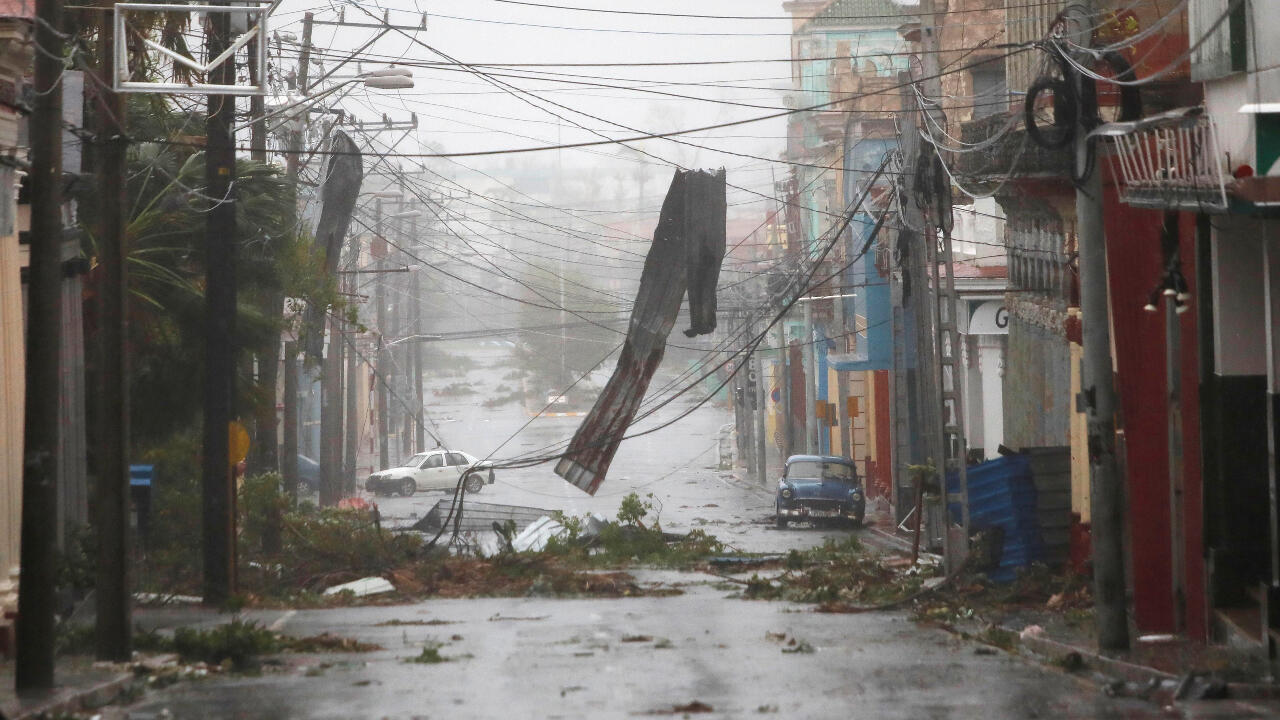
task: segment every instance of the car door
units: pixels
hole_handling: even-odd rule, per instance
[[[445,474],[448,470],[445,465],[445,452],[434,452],[428,455],[417,474],[417,486],[419,490],[425,490],[440,489],[447,478]]]
[[[464,454],[456,452],[448,452],[446,461],[450,468],[452,481],[456,484],[463,471],[469,466],[469,462]]]

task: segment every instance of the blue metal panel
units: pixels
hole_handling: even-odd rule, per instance
[[[130,465],[130,486],[135,487],[149,487],[152,483],[154,476],[154,465],[145,464]]]
[[[882,276],[876,267],[872,253],[868,252],[845,271],[842,285],[855,296],[843,298],[846,328],[854,334],[853,359],[832,363],[835,369],[843,371],[886,370],[892,369],[892,330],[891,315],[892,307],[888,279]],[[874,226],[874,218],[860,214],[850,226],[854,233],[854,251],[860,251]]]
[[[1015,578],[1017,568],[1024,567],[1043,558],[1044,551],[1037,510],[1037,494],[1028,455],[1012,455],[972,466],[967,469],[971,526],[974,531],[990,528],[999,528],[1003,533],[1003,544],[998,567],[987,574],[993,580],[1004,583]],[[958,479],[955,473],[949,473],[947,483],[949,492],[958,492]],[[959,519],[960,508],[958,503],[949,503],[949,509],[953,519]]]

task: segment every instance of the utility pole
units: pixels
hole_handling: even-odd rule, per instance
[[[102,271],[100,297],[98,418],[97,481],[95,508],[97,542],[95,648],[98,660],[125,661],[131,658],[132,631],[128,552],[129,544],[129,431],[128,358],[125,348],[127,332],[127,256],[124,208],[128,207],[125,177],[127,144],[124,124],[128,108],[122,95],[112,91],[111,73],[116,39],[110,22],[103,22],[99,32],[97,123],[100,267]]]
[[[804,333],[802,346],[803,370],[805,381],[805,447],[808,454],[815,455],[820,452],[818,441],[818,423],[816,411],[816,364],[814,344],[814,331],[812,309],[812,301],[802,299],[803,307]]]
[[[403,337],[403,325],[401,321],[401,308],[398,278],[392,278],[379,274],[379,288],[385,288],[390,284],[389,312],[388,333],[394,341]],[[387,404],[390,411],[392,397],[403,397],[400,393],[401,384],[399,375],[396,371],[401,365],[397,361],[397,356],[403,357],[403,342],[395,346],[385,347],[386,363],[380,371],[385,379],[388,397]],[[395,420],[388,416],[388,427],[398,435],[394,455],[389,456],[397,459],[404,458],[403,418]],[[397,218],[402,210],[392,215],[394,235],[401,237],[402,220]],[[389,243],[387,249],[389,256],[391,252]]]
[[[255,446],[252,452],[252,469],[256,472],[268,471],[272,472],[280,470],[279,448],[277,442],[277,414],[275,401],[280,367],[280,341],[277,336],[270,349],[259,356],[258,379],[259,385],[267,389],[271,401],[262,405],[255,422]],[[265,123],[261,121],[265,111],[265,97],[261,94],[250,95],[250,154],[253,161],[266,164],[267,160],[267,141]],[[249,71],[251,83],[265,85],[265,68],[258,67],[258,44],[267,40],[256,36],[248,43]],[[279,318],[283,310],[283,292],[271,292],[266,309],[268,317]]]
[[[298,451],[297,417],[298,407],[298,356],[297,341],[287,340],[284,344],[284,399],[282,451],[285,461],[282,466],[282,476],[285,494],[290,507],[295,507],[299,488],[298,465],[297,459]]]
[[[414,411],[416,422],[416,441],[415,452],[427,450],[424,404],[423,352],[421,342],[414,342],[412,350],[413,375],[415,404]],[[413,333],[423,334],[422,319],[423,285],[421,270],[415,270],[412,275],[413,297]],[[417,243],[417,219],[411,219],[410,225],[411,241]]]
[[[345,413],[344,431],[345,435],[343,454],[344,462],[341,482],[345,494],[355,494],[358,449],[358,389],[356,379],[359,369],[358,356],[355,346],[355,327],[347,323],[342,340],[346,346]],[[353,296],[355,286],[354,275],[347,274],[343,276],[343,288],[349,298]],[[358,263],[359,253],[358,248],[348,266],[353,270]]]
[[[342,380],[344,361],[343,322],[330,314],[325,323],[328,329],[329,342],[322,360],[321,373],[321,426],[320,449],[320,484],[319,503],[321,507],[335,506],[341,497],[343,457],[342,413],[343,403]]]
[[[235,95],[209,95],[206,126],[206,194],[216,202],[206,215],[206,363],[204,393],[203,463],[203,596],[206,604],[222,605],[234,591],[234,495],[235,489],[229,461],[229,425],[233,418],[234,387],[236,288],[235,265],[236,246],[235,157],[232,128],[235,112]],[[208,57],[218,57],[228,46],[230,13],[209,13]],[[209,72],[212,84],[233,85],[233,63],[223,63]]]
[[[383,275],[385,268],[385,255],[387,246],[383,236],[382,203],[380,199],[375,201],[375,242],[378,243],[380,252],[376,261],[376,267],[378,280],[375,286],[375,321],[377,325],[378,340],[376,362],[376,399],[378,422],[377,427],[379,447],[379,469],[390,468],[388,437],[388,389],[386,381],[387,361],[386,334],[386,302]]]
[[[756,451],[757,455],[755,481],[763,488],[767,483],[767,472],[768,444],[766,420],[767,402],[766,382],[762,372],[762,363],[759,351],[753,353],[751,360],[754,375],[756,379],[754,400],[755,408],[754,418],[757,443]]]
[[[785,314],[777,324],[777,344],[780,385],[780,396],[782,412],[782,438],[781,459],[784,464],[787,458],[792,454],[793,424],[791,401],[791,390],[792,380],[789,360],[790,348],[786,340]]]
[[[313,12],[306,12],[304,16],[298,68],[296,74],[296,84],[295,88],[300,95],[306,97],[309,77],[310,56],[314,18]],[[289,178],[296,178],[298,174],[300,157],[302,149],[304,133],[309,113],[305,109],[301,111],[299,120],[290,133],[289,141],[290,151],[286,157],[286,171]]]
[[[952,217],[950,177],[945,174],[937,146],[929,145],[920,157],[925,172],[915,174],[925,179],[926,187],[914,187],[917,200],[924,199],[928,208],[923,225],[924,246],[930,295],[928,326],[933,351],[930,355],[930,433],[936,452],[934,459],[943,500],[939,511],[943,546],[948,572],[958,569],[968,554],[969,515],[967,485],[967,461],[961,381],[962,371],[957,318],[961,305],[956,289],[951,236]],[[922,85],[923,95],[935,104],[920,109],[936,127],[946,127],[939,64],[940,41],[936,0],[924,0],[921,7]],[[958,502],[961,512],[960,528],[953,533],[949,507]],[[947,474],[953,470],[957,477],[957,492],[951,493],[947,487]]]
[[[1091,486],[1092,547],[1096,628],[1099,649],[1120,650],[1129,648],[1123,544],[1124,490],[1117,472],[1114,417],[1116,405],[1113,383],[1107,280],[1106,240],[1103,219],[1102,181],[1096,149],[1088,137],[1096,108],[1082,106],[1077,113],[1074,147],[1077,235],[1079,259],[1083,352],[1082,394],[1086,414]],[[1073,72],[1078,98],[1083,96],[1084,83],[1093,81]],[[1096,10],[1096,3],[1090,1],[1089,10]]]
[[[1167,437],[1169,459],[1171,560],[1171,590],[1174,613],[1174,634],[1184,634],[1186,627],[1186,586],[1184,534],[1185,530],[1183,435],[1181,403],[1181,383],[1182,379],[1180,314],[1183,310],[1172,275],[1178,268],[1180,235],[1177,211],[1165,211],[1162,226],[1162,239],[1168,286],[1165,291],[1166,347],[1166,373],[1168,414]]]
[[[35,34],[34,105],[30,118],[32,204],[27,316],[25,419],[21,543],[21,575],[16,636],[15,688],[19,691],[53,688],[54,682],[55,534],[57,525],[58,423],[61,330],[62,172],[62,96],[59,80],[63,71],[62,0],[37,0]]]
[[[291,504],[296,503],[299,483],[298,472],[298,349],[296,341],[285,341],[282,363],[286,373],[284,387],[282,430],[283,434],[282,445],[283,461],[281,465],[284,488]],[[292,212],[296,220],[297,214],[299,160],[303,145],[303,135],[307,114],[304,109],[301,124],[290,129],[289,140],[289,151],[286,157],[286,173],[293,196]],[[298,75],[299,85],[305,89],[307,83],[313,21],[313,14],[308,12],[304,16]]]

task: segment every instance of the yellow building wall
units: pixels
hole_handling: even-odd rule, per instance
[[[1076,412],[1074,405],[1071,409],[1070,430],[1071,484],[1071,501],[1072,511],[1078,513],[1083,523],[1090,522],[1090,485],[1089,462],[1087,444],[1087,425],[1085,413]],[[1069,397],[1076,398],[1081,390],[1081,381],[1080,368],[1082,357],[1082,345],[1070,342],[1071,393]]]

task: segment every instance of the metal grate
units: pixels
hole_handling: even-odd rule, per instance
[[[1105,124],[1092,131],[1091,136],[1110,138],[1116,151],[1111,155],[1113,168],[1122,180],[1121,199],[1127,203],[1139,207],[1201,211],[1223,211],[1227,209],[1225,157],[1221,150],[1215,125],[1202,106],[1174,110],[1137,121]]]

